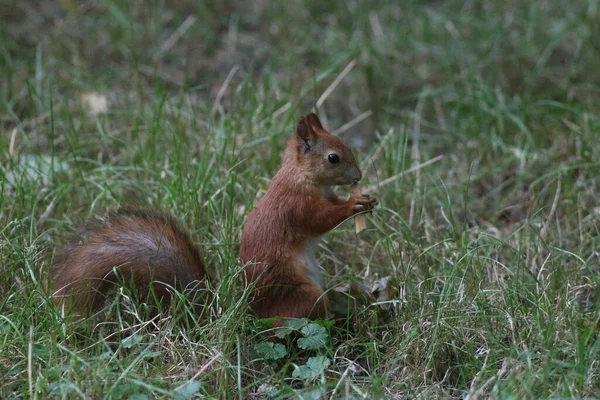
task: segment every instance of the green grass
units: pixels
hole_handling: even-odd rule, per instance
[[[320,395],[324,398],[531,398],[595,396],[600,390],[600,311],[597,303],[600,293],[600,1],[365,1],[325,2],[314,0],[275,2],[209,1],[127,1],[37,2],[0,0],[0,377],[2,398],[180,398],[193,393],[211,398],[253,398],[258,391],[271,392],[275,398]],[[393,311],[359,307],[352,331],[332,330],[326,347],[318,351],[301,350],[288,343],[287,356],[277,361],[262,360],[253,348],[266,340],[247,311],[239,281],[238,242],[245,217],[277,169],[285,140],[293,131],[296,119],[320,100],[318,112],[327,128],[334,132],[367,111],[369,117],[338,134],[354,147],[364,172],[364,188],[443,154],[443,158],[371,191],[380,201],[365,234],[357,238],[348,222],[327,235],[319,255],[329,283],[368,282],[391,275],[395,290]],[[50,304],[48,285],[53,253],[87,217],[129,203],[170,210],[189,230],[205,256],[214,287],[211,307],[200,320],[185,300],[154,316],[122,290],[98,316],[80,322],[65,318]],[[320,354],[332,361],[315,380],[293,378],[294,367]],[[82,96],[94,92],[108,99],[106,113],[89,113]],[[336,78],[340,84],[322,98]]]

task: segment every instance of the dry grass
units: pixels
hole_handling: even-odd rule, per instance
[[[210,398],[315,398],[529,398],[594,396],[600,390],[598,365],[600,209],[598,201],[600,109],[600,4],[597,0],[539,2],[501,1],[418,1],[406,6],[383,0],[334,2],[301,0],[283,2],[199,1],[20,1],[10,6],[0,0],[0,343],[1,397],[161,398],[203,396]],[[253,318],[246,314],[244,295],[238,285],[237,245],[244,218],[277,168],[284,141],[297,117],[316,105],[326,126],[352,144],[362,162],[366,181],[381,204],[368,222],[369,230],[358,239],[348,223],[327,236],[320,255],[329,282],[369,281],[392,276],[394,311],[360,307],[351,331],[331,329],[327,346],[319,351],[302,351],[289,342],[284,359],[272,362],[258,357],[253,346],[264,341]],[[83,321],[65,320],[48,301],[48,273],[53,251],[87,216],[131,202],[171,210],[188,228],[205,253],[215,285],[211,310],[200,322],[185,300],[156,316],[122,290],[98,317]],[[319,354],[331,362],[316,379],[293,379],[294,368]]]

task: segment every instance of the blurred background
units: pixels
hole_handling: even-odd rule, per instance
[[[441,144],[449,141],[441,136],[490,134],[448,113],[465,113],[480,102],[494,103],[498,96],[504,97],[503,103],[518,114],[535,99],[591,105],[598,104],[600,33],[597,1],[422,1],[400,2],[379,0],[332,2],[312,0],[270,1],[153,1],[14,1],[2,0],[0,11],[2,41],[0,64],[4,69],[0,92],[3,111],[2,123],[4,130],[37,113],[26,93],[27,84],[46,91],[53,90],[56,102],[75,100],[80,92],[98,92],[119,103],[132,96],[151,96],[156,85],[168,94],[187,89],[210,108],[228,75],[230,88],[242,83],[270,98],[275,108],[289,101],[302,113],[315,104],[326,88],[344,71],[343,80],[320,107],[327,118],[341,125],[368,111],[370,115],[347,134],[371,136],[374,131],[383,132],[413,109],[420,95],[428,97],[422,113],[430,123],[427,130]],[[236,106],[233,92],[219,101],[225,112]],[[516,125],[506,127],[504,134],[510,136],[520,130]]]

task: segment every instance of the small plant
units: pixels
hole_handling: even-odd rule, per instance
[[[295,350],[306,351],[326,352],[328,344],[331,338],[328,329],[332,326],[333,322],[315,321],[311,321],[307,319],[294,319],[290,320],[286,320],[281,328],[275,328],[275,337],[286,341],[287,346],[281,343],[277,343],[269,340],[257,343],[253,348],[257,356],[267,361],[275,361],[283,359],[294,354]],[[320,355],[309,357],[304,364],[298,365],[294,364],[294,369],[291,376],[301,380],[310,381],[320,376],[331,363],[330,357],[321,354]],[[264,326],[271,325],[273,321],[265,321],[264,319],[260,325]]]

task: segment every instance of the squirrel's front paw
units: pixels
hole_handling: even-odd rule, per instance
[[[369,211],[373,209],[378,203],[376,199],[371,197],[366,194],[361,194],[361,196],[354,199],[355,204],[353,205],[352,209],[354,213],[365,211]]]

